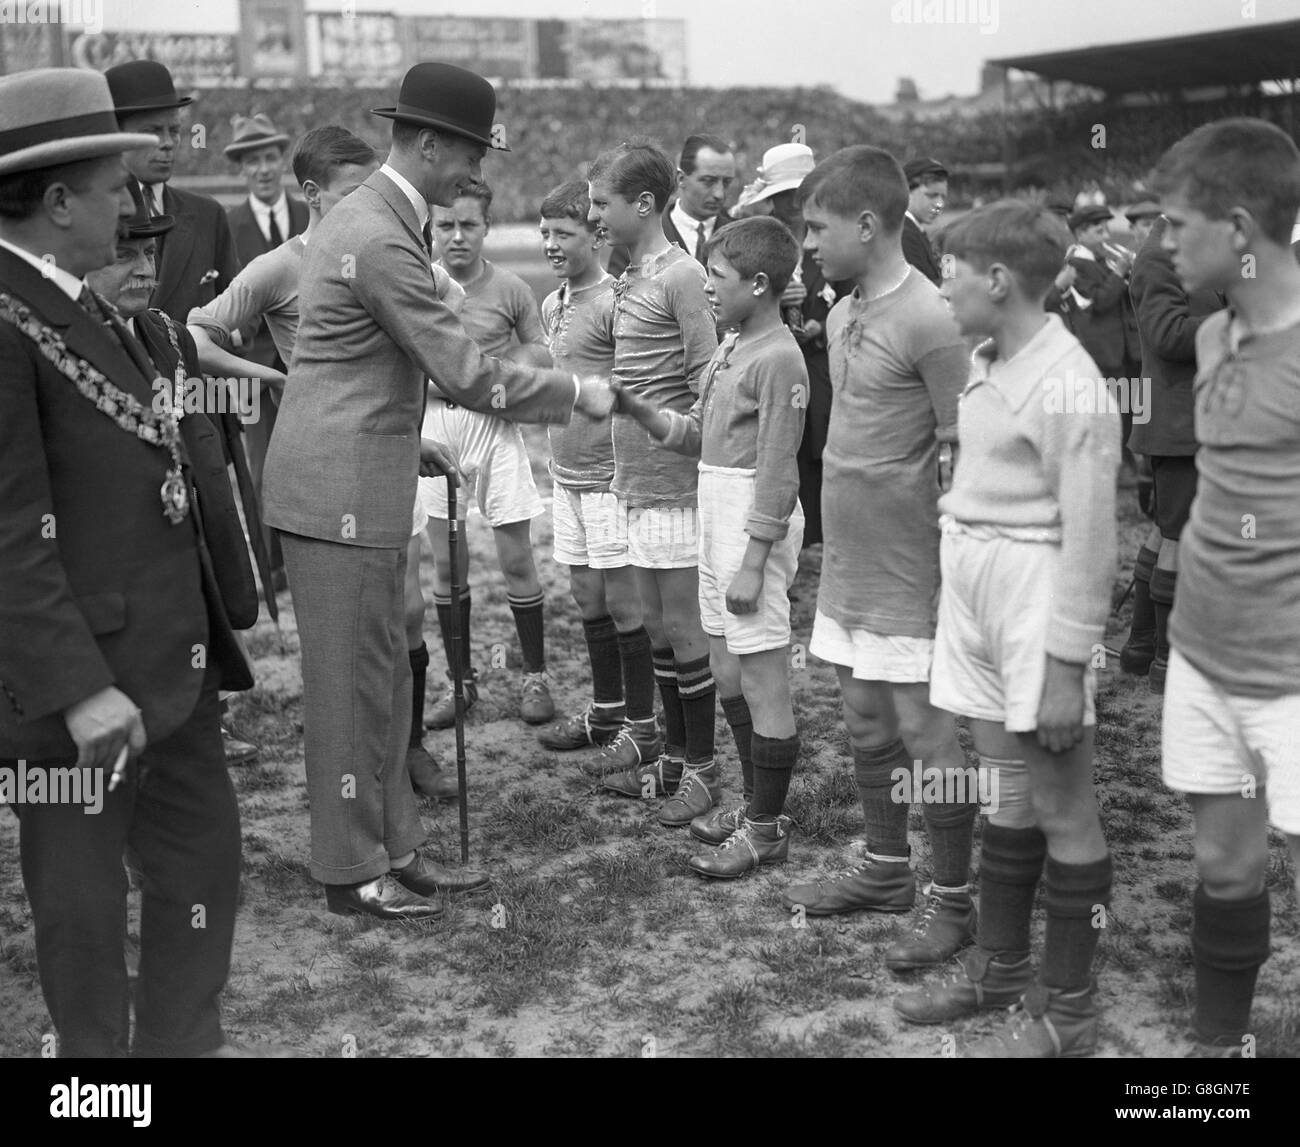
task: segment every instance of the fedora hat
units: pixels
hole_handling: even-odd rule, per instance
[[[805,145],[796,143],[787,143],[772,147],[765,152],[755,180],[744,188],[736,203],[736,208],[740,209],[769,198],[781,192],[797,188],[816,165],[813,151]]]
[[[245,152],[271,146],[279,146],[282,150],[288,146],[290,136],[277,131],[269,117],[260,112],[250,117],[235,116],[233,120],[233,142],[224,148],[224,153],[228,158],[237,159]]]
[[[450,64],[431,62],[413,65],[402,79],[397,106],[372,109],[372,114],[389,119],[447,131],[497,150],[510,151],[508,147],[493,138],[493,123],[496,107],[496,93],[489,82],[475,73]]]
[[[149,207],[146,203],[139,182],[133,178],[128,181],[134,206],[134,210],[131,216],[120,221],[118,230],[119,240],[136,240],[157,237],[171,231],[174,225],[174,219],[169,215],[152,215]]]
[[[0,176],[157,146],[157,137],[151,134],[120,132],[110,90],[103,74],[80,68],[49,68],[24,71],[0,78]]]
[[[118,117],[144,111],[169,110],[186,106],[193,102],[193,96],[178,97],[170,71],[162,64],[152,60],[134,60],[110,67],[104,74],[108,82]]]

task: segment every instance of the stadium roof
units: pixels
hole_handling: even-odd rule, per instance
[[[1300,75],[1300,20],[1255,25],[1251,23],[1227,30],[1144,41],[1111,44],[1073,50],[990,60],[991,65],[1034,73],[1053,81],[1068,81],[1105,90],[1110,93],[1186,89],[1286,79]]]

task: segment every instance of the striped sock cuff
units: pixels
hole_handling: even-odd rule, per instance
[[[652,659],[655,679],[659,682],[671,682],[676,685],[677,674],[674,656],[672,648],[662,650],[652,650]]]
[[[715,688],[708,655],[691,662],[676,664],[676,673],[680,695],[687,699],[699,696]]]
[[[451,603],[451,597],[449,593],[445,595],[434,591],[432,597],[435,606],[449,607]],[[471,598],[471,593],[467,588],[461,591],[459,600],[463,603],[469,602]]]
[[[520,610],[541,607],[544,603],[544,595],[540,590],[537,594],[520,597],[507,594],[507,602],[512,610]]]

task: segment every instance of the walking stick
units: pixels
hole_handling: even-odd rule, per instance
[[[450,566],[450,593],[452,605],[450,612],[451,655],[455,721],[457,779],[459,792],[459,809],[461,860],[462,865],[468,864],[469,855],[469,837],[464,724],[464,687],[461,648],[462,640],[459,605],[461,592],[458,564],[459,546],[459,524],[457,514],[456,479],[453,473],[447,476],[448,508],[448,539]]]

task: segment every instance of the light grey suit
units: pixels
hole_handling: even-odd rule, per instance
[[[419,846],[426,839],[404,766],[412,692],[404,626],[403,579],[416,489],[426,376],[450,398],[469,408],[521,422],[566,423],[576,398],[572,374],[534,370],[483,357],[451,311],[437,301],[430,263],[412,204],[392,180],[378,171],[323,218],[306,249],[300,285],[300,327],[264,475],[265,521],[280,532],[298,625],[303,664],[306,767],[312,814],[312,873],[323,883],[352,884],[373,879],[389,869],[389,859]]]

